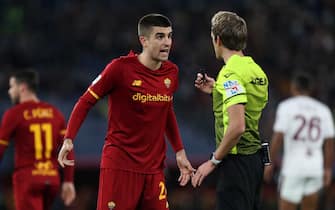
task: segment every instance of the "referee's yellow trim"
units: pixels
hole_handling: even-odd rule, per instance
[[[230,154],[237,154],[237,146],[236,145],[231,149]]]
[[[90,89],[88,89],[88,92],[94,97],[98,100],[99,100],[99,96]]]
[[[8,141],[2,140],[0,140],[0,145],[4,145],[7,146],[9,144]]]

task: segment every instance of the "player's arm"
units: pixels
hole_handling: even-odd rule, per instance
[[[119,62],[113,61],[107,65],[103,72],[93,81],[91,85],[83,95],[79,99],[72,111],[69,119],[64,139],[63,145],[60,151],[58,156],[58,160],[59,164],[63,167],[66,165],[73,165],[74,163],[68,160],[67,157],[68,153],[73,149],[73,145],[72,141],[76,136],[81,126],[89,111],[97,102],[101,98],[102,98],[116,86],[117,86],[119,81],[122,81],[120,66]]]
[[[279,152],[281,151],[283,144],[284,134],[281,132],[275,131],[272,136],[271,140],[270,151],[270,157],[272,158],[272,162],[275,163],[276,163],[279,158]],[[264,171],[264,181],[269,182],[271,181],[273,174],[274,169],[274,165],[272,164],[265,166]]]
[[[323,146],[324,154],[324,184],[326,187],[330,186],[332,177],[332,169],[334,157],[334,138],[326,138]]]
[[[245,104],[247,103],[246,90],[243,81],[237,74],[233,73],[227,76],[219,75],[216,83],[215,88],[222,96],[222,100],[227,108],[228,118],[229,122],[227,127],[225,130],[223,138],[217,148],[213,154],[211,159],[205,162],[198,168],[196,173],[192,179],[192,185],[195,187],[200,186],[203,181],[205,177],[209,175],[221,161],[232,149],[238,142],[241,136],[245,130]]]
[[[192,174],[195,170],[191,165],[187,157],[184,149],[183,146],[180,134],[177,123],[176,117],[173,109],[171,104],[171,106],[168,113],[167,120],[166,135],[172,147],[176,154],[176,158],[177,164],[181,174],[178,180],[181,186],[185,186],[188,182],[190,179]]]
[[[74,107],[70,116],[68,124],[64,138],[64,141],[58,156],[58,160],[59,164],[63,167],[66,165],[70,166],[74,165],[74,163],[73,159],[69,159],[68,154],[72,151],[73,147],[73,145],[72,141],[75,137],[80,127],[87,115],[90,109],[94,106],[98,99],[93,96],[88,90],[82,95]]]
[[[223,138],[220,144],[216,150],[213,155],[215,159],[220,160],[222,160],[231,150],[238,142],[242,134],[244,133],[245,129],[245,105],[243,104],[236,104],[231,106],[227,109],[229,121],[228,126],[225,133]]]
[[[243,104],[236,104],[231,106],[227,108],[229,120],[228,126],[221,142],[213,154],[212,160],[209,160],[204,163],[198,168],[196,173],[192,179],[192,183],[193,187],[200,186],[204,179],[215,169],[216,165],[213,161],[217,161],[218,164],[225,157],[238,142],[241,136],[245,130],[245,115],[244,117],[245,108]]]
[[[64,177],[63,178],[63,182],[61,188],[61,197],[65,205],[68,206],[73,202],[76,196],[76,193],[74,183],[74,166],[72,165],[66,165],[64,169],[63,168],[63,173]],[[66,130],[65,127],[65,119],[63,115],[59,112],[61,119],[61,129],[58,136],[58,145],[61,145],[63,141]],[[74,150],[71,150],[68,155],[68,159],[70,160],[74,160]]]
[[[8,146],[12,135],[16,127],[17,121],[15,117],[15,115],[13,115],[11,110],[9,110],[5,112],[2,119],[0,127],[0,160],[2,160],[3,155]]]

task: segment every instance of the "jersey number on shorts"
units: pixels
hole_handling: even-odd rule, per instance
[[[30,125],[29,129],[34,135],[34,140],[35,156],[36,160],[39,160],[43,158],[43,149],[44,151],[45,158],[50,159],[51,157],[51,153],[53,148],[52,141],[52,125],[49,123],[45,123],[37,124],[39,123],[35,123]],[[45,140],[45,148],[43,148],[42,138],[43,139]]]
[[[298,115],[293,118],[299,122],[299,126],[293,137],[294,140],[301,141],[309,140],[312,141],[317,141],[320,137],[321,132],[321,128],[320,123],[321,121],[319,117],[313,117],[309,119],[307,119],[302,115]],[[306,130],[305,135],[302,133],[305,133],[301,131]]]
[[[159,184],[160,190],[159,200],[167,199],[166,198],[167,192],[164,182],[160,182]]]

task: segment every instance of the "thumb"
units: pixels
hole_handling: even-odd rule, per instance
[[[190,163],[189,161],[187,165],[186,164],[187,169],[193,172],[197,170],[195,169],[194,169]]]

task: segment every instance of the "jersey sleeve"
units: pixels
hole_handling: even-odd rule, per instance
[[[110,92],[118,83],[121,79],[121,61],[117,60],[113,60],[112,62],[108,64],[102,72],[92,83],[88,89],[88,92],[94,97],[98,100]]]
[[[327,108],[325,115],[325,124],[324,137],[327,138],[334,138],[335,133],[334,128],[334,124],[332,115],[330,110],[328,109]]]
[[[58,142],[57,140],[58,146],[61,146],[63,143],[63,141],[66,129],[66,122],[64,117],[62,113],[58,110],[57,110],[60,123],[58,137]],[[64,176],[63,180],[66,182],[73,182],[74,178],[74,166],[67,166],[63,169],[64,171]],[[67,158],[71,160],[75,159],[74,158],[74,150],[73,150],[68,154]]]
[[[286,131],[286,127],[285,127],[288,123],[286,122],[288,118],[287,115],[285,118],[285,109],[283,105],[284,104],[279,104],[276,113],[275,121],[274,123],[273,130],[276,132],[284,132]]]
[[[14,113],[13,115],[11,110],[9,110],[5,112],[2,119],[0,127],[0,158],[1,160],[4,153],[9,144],[10,139],[17,125],[16,119]]]
[[[69,138],[73,140],[76,136],[83,122],[91,108],[95,105],[98,100],[110,92],[118,83],[122,79],[120,73],[121,72],[119,63],[117,60],[113,60],[110,64],[108,64],[101,74],[94,80],[87,90],[79,99],[75,105],[72,111],[70,116],[65,134],[65,138]]]
[[[175,113],[173,109],[173,106],[171,105],[168,113],[167,120],[166,135],[174,151],[176,152],[184,148],[183,147],[183,146],[180,134],[178,127],[176,118]]]
[[[226,73],[228,72],[220,74],[215,84],[215,88],[216,88],[218,92],[222,94],[224,104],[228,107],[235,104],[246,103],[247,103],[246,89],[242,79],[236,74],[234,73]]]

